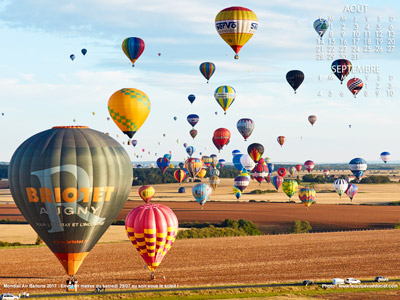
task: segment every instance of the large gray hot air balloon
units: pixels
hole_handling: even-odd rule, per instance
[[[132,181],[132,172],[131,163],[128,155],[121,145],[109,136],[84,126],[69,126],[67,127],[56,127],[39,133],[26,140],[15,152],[11,160],[9,168],[9,180],[11,193],[17,206],[26,219],[60,261],[68,275],[74,275],[89,252],[111,224],[122,208],[128,197]]]

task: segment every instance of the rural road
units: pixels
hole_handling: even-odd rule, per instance
[[[182,291],[187,291],[210,290],[237,289],[246,288],[252,288],[279,287],[302,286],[302,283],[284,283],[280,284],[262,284],[248,285],[226,286],[220,286],[198,287],[176,288],[170,288],[150,289],[146,289],[142,290],[138,289],[133,290],[109,291],[103,292],[97,294],[127,294],[146,293],[159,292]],[[79,296],[92,295],[96,293],[92,292],[81,292],[79,293],[70,293],[48,294],[39,294],[37,295],[31,294],[29,298],[37,298],[58,297]],[[313,284],[319,285],[326,284],[330,284],[333,282],[329,281],[330,282],[316,282]],[[373,283],[376,281],[370,280],[366,280],[361,283]],[[400,282],[400,279],[395,279],[388,281],[391,282]],[[379,284],[386,284],[387,282],[382,282]]]

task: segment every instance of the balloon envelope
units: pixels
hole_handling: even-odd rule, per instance
[[[214,95],[215,99],[220,106],[221,106],[224,111],[225,115],[227,110],[231,105],[232,105],[235,100],[236,96],[236,92],[234,88],[229,86],[219,86],[215,91]]]
[[[204,184],[198,183],[200,184],[196,184],[192,189],[192,193],[194,197],[199,204],[203,206],[209,199],[211,196],[212,192],[212,188],[207,184],[202,183]]]
[[[302,71],[298,70],[290,70],[286,75],[286,79],[290,86],[294,89],[294,93],[296,93],[297,90],[304,80],[304,74]]]
[[[155,190],[152,186],[148,185],[144,185],[146,186],[141,186],[138,191],[139,196],[141,197],[144,202],[149,203],[149,201],[153,198],[155,194]]]
[[[322,18],[318,18],[320,19],[315,20],[313,24],[313,26],[315,30],[321,39],[327,30],[329,26],[329,24],[327,20]]]
[[[382,152],[380,155],[380,157],[385,164],[390,160],[391,153],[390,155],[390,153],[385,151],[386,152]]]
[[[316,192],[313,188],[307,187],[303,188],[300,188],[298,194],[299,198],[304,205],[308,207],[309,206],[314,202],[316,194]]]
[[[347,77],[350,72],[352,68],[352,66],[351,62],[345,59],[340,59],[336,60],[332,63],[331,68],[332,71],[339,80],[343,83],[343,80]]]
[[[207,79],[207,84],[209,80],[214,73],[215,71],[215,64],[211,62],[205,62],[201,63],[199,68],[202,75]]]
[[[229,7],[222,10],[218,13],[215,19],[215,23],[216,29],[218,33],[221,37],[233,50],[236,54],[234,59],[238,59],[238,54],[241,49],[248,41],[253,35],[258,28],[258,21],[257,17],[254,12],[247,8],[235,6],[233,7]]]
[[[14,153],[9,166],[9,178],[10,190],[17,207],[25,218],[59,260],[69,275],[74,275],[78,270],[83,260],[117,216],[127,199],[131,188],[132,180],[132,171],[130,158],[121,145],[110,137],[102,133],[83,126],[59,126],[39,133],[26,140]]]
[[[122,43],[122,49],[125,54],[131,62],[133,67],[136,61],[141,55],[144,51],[145,45],[144,41],[140,38],[136,37],[130,37],[125,39]]]
[[[151,105],[149,99],[145,93],[137,89],[131,88],[124,88],[114,93],[110,98],[108,102],[108,109],[111,117],[120,130],[131,138],[140,128],[146,120],[150,112]]]
[[[178,221],[176,216],[170,208],[160,204],[146,204],[133,209],[127,216],[125,220],[125,229],[129,239],[140,254],[148,267],[151,271],[155,271],[171,247],[175,240],[178,230]]]
[[[237,128],[239,132],[243,137],[245,140],[246,141],[253,131],[255,126],[255,124],[253,120],[246,118],[242,119],[240,119],[237,123]]]

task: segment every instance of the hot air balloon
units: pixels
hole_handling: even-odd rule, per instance
[[[364,159],[360,158],[353,158],[349,163],[349,167],[354,176],[358,179],[362,177],[364,173],[364,172],[367,168],[367,163]]]
[[[240,119],[237,123],[237,128],[239,132],[243,137],[245,140],[246,141],[253,131],[255,126],[255,124],[253,120],[246,118],[242,119]]]
[[[213,190],[215,191],[215,190],[219,184],[220,182],[220,178],[216,175],[211,175],[209,178],[209,183]]]
[[[213,154],[209,157],[213,160],[212,161],[211,166],[214,168],[216,168],[218,163],[218,159],[217,155]]]
[[[284,182],[282,184],[282,189],[287,196],[288,196],[290,200],[292,196],[297,192],[298,188],[298,184],[296,180],[288,179],[290,180],[284,180]]]
[[[261,184],[261,183],[268,174],[268,169],[264,162],[265,161],[261,158],[257,164],[253,169],[251,172],[251,174],[255,180]]]
[[[173,118],[176,122],[177,118],[175,115]]]
[[[324,169],[323,172],[324,175],[327,176],[329,175],[330,171],[328,169]]]
[[[298,70],[290,70],[286,75],[286,79],[290,86],[291,86],[294,90],[295,95],[297,90],[304,80],[304,74],[302,71]]]
[[[189,100],[191,104],[195,101],[196,98],[195,95],[191,94],[188,96],[188,100]]]
[[[243,154],[240,158],[240,162],[244,169],[248,171],[251,171],[255,166],[256,165],[253,159],[250,155],[247,154]],[[235,155],[234,160],[236,157]],[[238,154],[237,156],[239,156]]]
[[[289,168],[289,172],[291,176],[295,176],[294,175],[296,171],[296,168],[293,166]]]
[[[308,115],[308,120],[311,124],[313,126],[317,119],[318,118],[314,115],[310,115],[309,117]]]
[[[232,156],[234,156],[241,153],[240,150],[233,150],[232,152]]]
[[[164,154],[164,156],[162,157],[169,159],[167,160],[171,160],[171,154]],[[150,154],[150,153],[149,152],[149,154]]]
[[[87,49],[83,48],[82,50],[81,48],[81,53],[85,56],[87,52]]]
[[[241,163],[241,156],[242,158],[243,154],[238,154],[234,156],[233,157],[232,161],[234,165],[234,166],[237,170],[242,171],[244,168],[242,164]],[[251,158],[250,159],[252,162]]]
[[[340,59],[336,60],[332,63],[331,68],[332,71],[335,75],[341,82],[342,85],[343,81],[347,76],[350,72],[352,68],[352,66],[351,62],[345,59]]]
[[[174,178],[180,183],[185,179],[186,175],[186,174],[183,170],[179,169],[178,171],[177,169],[174,173]]]
[[[181,162],[178,164],[179,168],[183,168],[184,167],[184,163],[182,162]]]
[[[249,184],[250,182],[250,179],[246,176],[242,176],[238,175],[234,180],[234,184],[242,193]]]
[[[390,153],[385,151],[386,152],[382,152],[380,155],[380,157],[385,164],[390,160],[391,153],[390,155]]]
[[[283,182],[283,178],[279,176],[273,176],[271,180],[272,185],[277,189],[275,190],[278,190],[282,184]]]
[[[347,86],[350,91],[354,96],[355,99],[357,97],[355,96],[359,93],[363,86],[363,83],[361,79],[357,78],[352,78],[347,82]]]
[[[146,120],[149,114],[151,106],[150,101],[146,94],[137,89],[131,88],[124,88],[114,93],[110,98],[108,102],[108,108],[110,115],[115,123],[120,129],[120,130],[131,138],[140,128]]]
[[[204,178],[207,172],[208,171],[204,168],[202,168],[197,175],[200,179]]]
[[[220,171],[217,169],[211,169],[209,173],[210,173],[210,176],[214,176],[213,175],[219,176],[220,175]]]
[[[286,174],[286,169],[282,167],[278,168],[277,172],[279,176],[284,177]]]
[[[283,136],[278,136],[277,139],[277,141],[280,145],[282,147],[284,143],[286,138]]]
[[[238,200],[240,199],[241,195],[242,194],[240,189],[238,189],[235,185],[233,188],[233,193]]]
[[[148,185],[144,185],[146,186],[141,186],[138,191],[139,196],[140,196],[145,203],[149,203],[149,201],[153,198],[155,194],[155,190],[152,186]]]
[[[185,148],[189,145],[186,143],[184,143],[183,146]]]
[[[204,163],[206,166],[207,167],[211,167],[212,162],[212,158],[208,156],[203,156],[202,159]]]
[[[188,170],[189,176],[193,178],[193,180],[196,176],[201,170],[204,164],[202,160],[197,158],[189,158],[185,163],[186,169]]]
[[[310,173],[313,169],[315,165],[313,161],[309,160],[307,160],[304,164],[305,169]]]
[[[213,138],[213,142],[217,149],[220,151],[224,146],[228,144],[230,140],[231,134],[229,130],[225,128],[219,128],[214,131]]]
[[[143,52],[145,48],[145,44],[143,40],[141,38],[135,37],[130,37],[125,39],[122,43],[122,49],[125,54],[131,62],[132,63],[132,67],[134,67],[134,64],[139,57],[140,57]]]
[[[71,53],[70,58],[72,61],[75,59],[75,55],[73,54],[72,55]]]
[[[265,177],[265,181],[268,183],[272,182],[271,181],[272,176],[271,173],[267,173],[269,174]]]
[[[236,54],[235,59],[239,58],[238,54],[241,49],[248,41],[253,35],[258,28],[258,21],[257,17],[254,12],[247,8],[234,6],[224,9],[218,13],[215,19],[215,23],[216,29],[218,33],[225,42],[233,49]]]
[[[189,124],[193,127],[199,122],[199,116],[196,114],[191,114],[187,116],[187,120]]]
[[[196,129],[191,129],[189,133],[190,133],[190,135],[194,140],[196,136],[197,136],[198,132]]]
[[[202,210],[203,209],[203,205],[210,199],[212,193],[212,189],[208,184],[200,183],[198,184],[196,184],[192,189],[192,193],[197,202],[202,206]]]
[[[257,163],[261,158],[264,153],[264,149],[263,145],[262,145],[258,143],[254,143],[250,145],[249,145],[247,149],[247,151],[248,153],[255,163]]]
[[[316,192],[314,189],[315,188],[308,187],[304,187],[306,188],[300,188],[298,194],[299,198],[304,205],[308,208],[314,201],[315,200]]]
[[[178,189],[178,193],[186,193],[185,187],[181,187]]]
[[[164,174],[167,168],[169,167],[170,161],[169,159],[164,157],[159,157],[161,158],[158,158],[156,162],[158,167],[159,167],[163,174]]]
[[[236,96],[236,92],[234,88],[229,86],[219,86],[215,91],[214,95],[215,99],[220,106],[221,106],[224,111],[224,114],[226,114],[227,109],[232,105],[235,100]]]
[[[160,204],[147,204],[135,208],[128,214],[125,220],[125,229],[129,239],[139,252],[148,267],[152,273],[152,278],[154,272],[170,249],[175,239],[178,232],[178,221],[176,216],[170,208]]]
[[[192,146],[188,146],[186,149],[187,154],[191,157],[192,155],[195,151],[194,147]]]
[[[223,159],[219,159],[219,161],[218,162],[221,168],[222,169],[225,165],[226,161]]]
[[[128,198],[132,182],[132,171],[130,158],[122,146],[112,138],[100,132],[92,130],[85,126],[58,126],[32,136],[17,148],[11,159],[8,170],[10,190],[18,209],[33,228],[59,260],[68,275],[75,275],[86,256],[115,219]]]
[[[207,84],[209,81],[209,80],[214,73],[215,71],[215,64],[211,62],[205,62],[201,63],[199,68],[202,75],[207,79]]]
[[[302,169],[302,165],[300,164],[296,164],[295,167],[297,172],[300,172]]]
[[[274,164],[270,163],[267,164],[267,165],[269,173],[272,173],[274,170]]]
[[[264,160],[265,163],[267,164],[271,163],[271,158],[269,157],[265,157]]]
[[[346,189],[346,194],[347,194],[351,201],[352,203],[353,198],[354,198],[358,191],[358,189],[357,185],[353,184],[349,184],[347,190]]]
[[[346,191],[348,187],[348,182],[346,180],[342,179],[336,179],[333,184],[333,186],[335,190],[341,198],[341,197]]]
[[[131,140],[132,145],[135,147],[137,144],[138,143],[137,140]]]
[[[318,18],[320,19],[315,20],[313,24],[313,26],[315,30],[321,39],[327,30],[329,26],[329,24],[327,20],[322,18]]]

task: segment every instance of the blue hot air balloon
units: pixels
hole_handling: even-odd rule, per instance
[[[272,163],[268,163],[267,165],[268,169],[268,172],[271,173],[274,171],[274,165]]]
[[[211,195],[212,191],[212,187],[207,184],[202,183],[204,184],[198,183],[200,184],[196,184],[192,189],[192,193],[194,197],[199,204],[203,206],[209,199]]]
[[[367,163],[364,159],[360,158],[353,158],[349,163],[349,167],[351,171],[357,179],[358,179],[363,176],[364,172],[367,168]]]
[[[193,146],[188,146],[186,149],[187,154],[191,157],[195,150]]]
[[[178,191],[180,193],[186,193],[185,187],[180,187]]]
[[[182,162],[180,162],[179,165],[180,168],[183,168],[184,167],[184,163]]]
[[[233,150],[232,152],[232,156],[234,156],[241,153],[240,150]]]
[[[191,104],[195,101],[196,98],[195,95],[191,94],[188,96],[188,100],[192,103]]]
[[[237,170],[242,171],[244,168],[240,161],[241,158],[243,154],[238,154],[234,156],[232,160],[234,165]]]
[[[190,125],[194,128],[194,127],[199,121],[199,116],[196,114],[191,114],[187,116],[187,120]]]

